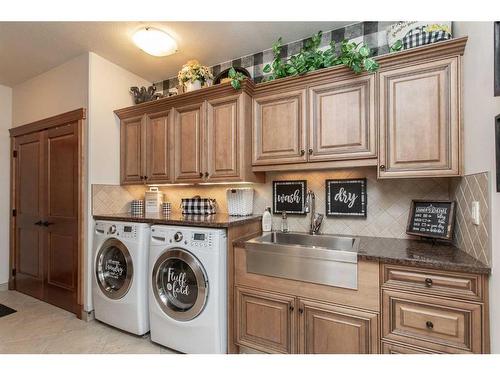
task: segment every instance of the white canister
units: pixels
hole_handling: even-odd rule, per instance
[[[148,213],[159,213],[163,202],[163,193],[159,191],[158,187],[150,187],[149,191],[145,192],[145,212]]]

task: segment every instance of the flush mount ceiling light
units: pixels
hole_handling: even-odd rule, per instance
[[[145,27],[135,32],[132,37],[134,44],[147,53],[154,56],[166,56],[175,53],[177,50],[177,43],[170,35],[163,31],[152,27]]]

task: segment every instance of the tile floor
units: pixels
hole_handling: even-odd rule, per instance
[[[17,310],[17,312],[0,318],[0,354],[14,353],[25,354],[60,354],[64,353],[79,354],[90,353],[101,354],[156,354],[167,353],[174,354],[175,352],[151,342],[148,337],[140,337],[120,331],[97,321],[85,322],[78,319],[71,313],[28,296],[14,291],[0,291],[0,303]]]

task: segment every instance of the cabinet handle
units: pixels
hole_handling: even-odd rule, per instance
[[[382,171],[385,171],[386,168],[385,165],[380,165],[379,169]]]
[[[313,150],[311,147],[308,151],[309,155],[312,155],[313,154]]]
[[[144,180],[147,180],[149,178],[146,176],[144,176]]]
[[[299,310],[298,310],[300,314],[303,314],[304,312],[303,308],[299,308]]]
[[[290,312],[293,312],[294,310],[294,306],[290,306],[289,309]]]
[[[208,178],[209,176],[209,172],[205,172],[205,178]]]
[[[427,287],[431,287],[433,283],[433,280],[430,278],[426,278],[425,280],[425,284]]]
[[[34,225],[41,226],[42,225],[42,221],[38,220],[40,221],[35,222]]]
[[[427,321],[426,323],[426,327],[429,329],[433,329],[434,326],[432,322],[431,321]]]
[[[41,223],[43,226],[47,227],[51,225],[54,225],[54,223],[46,221],[45,221]]]
[[[203,173],[201,171],[199,174],[200,179],[201,178],[203,177]]]
[[[301,150],[300,153],[301,156],[304,156],[305,154],[305,150]]]

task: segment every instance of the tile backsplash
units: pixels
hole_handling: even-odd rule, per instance
[[[489,183],[489,176],[487,172],[463,176],[465,177],[455,179],[451,182],[450,193],[451,199],[456,200],[456,214],[455,237],[455,242],[457,246],[465,251],[475,258],[490,266],[491,264],[491,247],[489,241],[490,220]],[[477,226],[472,223],[471,216],[471,201],[478,201],[480,205],[480,225]]]
[[[293,172],[279,172],[267,173],[265,184],[251,184],[255,191],[254,200],[254,213],[262,213],[267,205],[272,207],[272,180],[283,180],[306,179],[308,187],[316,193],[316,208],[319,213],[325,213],[325,179],[367,177],[367,218],[336,218],[325,217],[322,227],[322,233],[332,233],[350,235],[363,235],[381,237],[408,238],[405,232],[411,199],[449,199],[450,195],[449,179],[411,179],[377,180],[375,167],[361,168],[329,171]],[[146,186],[129,186],[93,185],[93,214],[100,214],[129,212],[131,199],[143,199]],[[226,189],[233,187],[242,187],[242,185],[220,185],[160,186],[165,195],[165,201],[173,202],[173,212],[178,212],[181,198],[198,195],[217,199],[218,212],[227,212],[226,197]],[[302,215],[295,216],[290,215],[288,220],[290,231],[308,231],[309,217]],[[280,216],[273,216],[273,228],[280,229]]]

